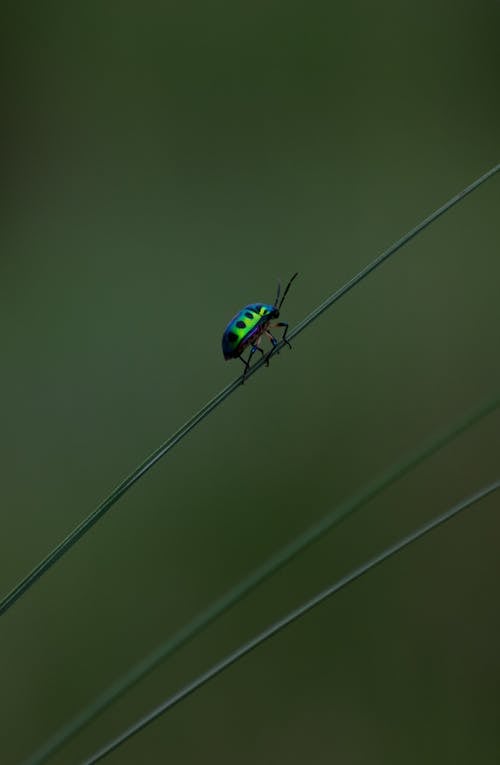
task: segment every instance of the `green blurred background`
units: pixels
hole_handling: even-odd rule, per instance
[[[0,587],[3,595],[157,445],[241,371],[238,362],[224,363],[219,342],[228,319],[247,302],[273,300],[277,280],[299,271],[283,313],[294,324],[408,228],[498,161],[499,2],[288,2],[3,3],[1,34],[4,65],[1,266],[2,375]],[[1,764],[17,763],[106,686],[277,549],[392,464],[499,391],[499,178],[495,178],[420,236],[319,320],[190,435],[1,620]],[[109,763],[344,763],[349,765],[500,762],[499,498],[495,496],[343,592],[182,704],[109,758]],[[499,415],[487,419],[326,537],[148,678],[53,759],[54,765],[73,765],[149,708],[275,618],[403,534],[499,475]]]

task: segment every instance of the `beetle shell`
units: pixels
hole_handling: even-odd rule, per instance
[[[225,360],[239,357],[246,347],[251,344],[256,342],[258,338],[265,330],[270,319],[278,315],[278,311],[274,305],[263,303],[254,303],[244,307],[234,316],[228,324],[223,334],[222,341],[222,349]]]

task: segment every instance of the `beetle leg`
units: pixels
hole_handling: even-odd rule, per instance
[[[272,343],[273,349],[278,345],[278,341],[277,340],[268,329],[267,331],[266,329],[265,333]]]
[[[288,330],[289,324],[285,322],[279,322],[274,326],[280,327],[284,327],[282,338],[281,338],[284,343],[291,349],[292,349],[292,347],[286,336]]]
[[[245,360],[241,354],[239,357],[242,362],[245,366],[242,377],[242,384],[244,384],[245,378],[247,374],[250,365],[249,362],[250,356],[248,360]]]
[[[254,352],[259,351],[264,359],[265,355],[265,354],[263,350],[260,346],[261,337],[259,337],[259,338],[255,344],[252,344],[250,353],[249,358],[249,362]],[[267,358],[266,360],[266,366],[270,365],[269,364],[269,362]]]
[[[267,365],[269,365],[269,360],[270,358],[274,353],[278,345],[278,341],[267,328],[265,331],[266,335],[269,339],[272,345],[272,346],[271,350],[267,353],[266,360]],[[279,353],[279,349],[275,352]]]
[[[250,368],[250,362],[254,353],[258,351],[265,357],[264,351],[259,347],[260,339],[255,343],[251,345],[250,352],[246,361],[241,354],[239,357],[245,367],[242,376],[242,384],[243,384]],[[266,366],[270,365],[269,364],[268,359],[266,359]]]

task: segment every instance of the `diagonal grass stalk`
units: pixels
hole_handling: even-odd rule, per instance
[[[428,459],[482,419],[500,407],[500,395],[458,422],[451,428],[433,438],[421,448],[396,465],[392,467],[353,497],[342,503],[282,548],[225,594],[198,614],[194,619],[169,638],[153,652],[127,672],[57,732],[27,761],[25,765],[42,765],[72,738],[161,663],[197,636],[200,632],[298,555],[346,518],[361,508],[419,465]]]
[[[462,500],[451,508],[407,535],[311,598],[229,654],[137,721],[128,727],[119,735],[90,757],[84,761],[83,765],[94,765],[175,706],[248,654],[329,598],[373,569],[432,531],[452,519],[465,510],[494,492],[500,489],[500,479],[479,490],[474,494]]]
[[[242,375],[227,386],[206,404],[115,488],[107,498],[89,515],[78,525],[0,601],[0,616],[16,603],[31,587],[40,578],[110,510],[126,492],[195,427],[237,389],[242,381]],[[288,335],[288,339],[293,339],[330,307],[421,232],[442,215],[497,173],[500,169],[500,163],[490,169],[437,209],[408,232],[329,297],[300,322]],[[245,380],[262,367],[265,359],[261,359],[251,367],[246,375]],[[280,342],[274,350],[279,351],[285,343]]]

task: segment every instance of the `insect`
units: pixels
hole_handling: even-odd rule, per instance
[[[291,348],[286,336],[289,324],[281,321],[271,325],[271,321],[279,317],[281,307],[291,285],[298,273],[295,273],[289,281],[280,300],[281,285],[279,282],[275,300],[272,305],[265,303],[256,303],[250,304],[241,309],[231,320],[224,331],[222,339],[222,349],[225,360],[240,358],[245,366],[242,383],[250,367],[250,362],[255,352],[259,351],[266,360],[266,364],[269,365],[269,358],[278,344],[278,340],[273,335],[270,330],[271,327],[283,327],[282,341]],[[263,336],[267,336],[271,342],[272,347],[267,356],[260,346]],[[241,355],[249,345],[250,352],[246,361]]]

